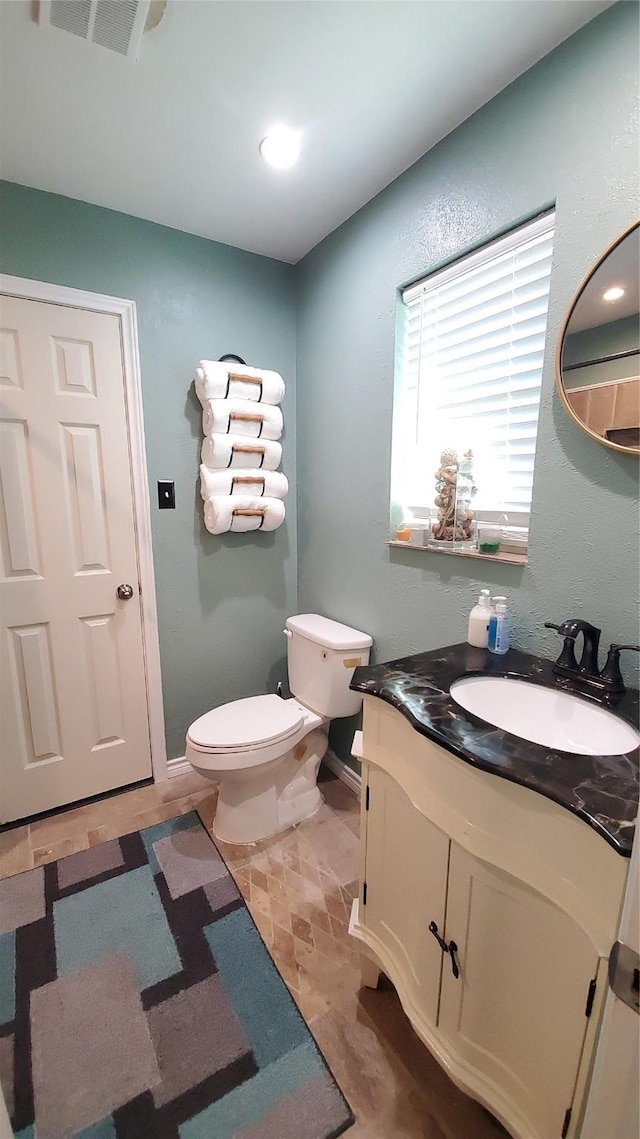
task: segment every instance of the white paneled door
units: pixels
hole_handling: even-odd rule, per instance
[[[136,538],[120,321],[119,316],[8,296],[0,297],[0,468],[2,483],[0,510],[0,609],[1,625],[0,822],[21,818],[100,793],[152,775]],[[120,585],[132,587],[129,599],[117,596]]]

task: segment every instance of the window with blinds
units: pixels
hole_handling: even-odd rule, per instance
[[[434,506],[434,475],[444,448],[473,452],[473,471],[478,490],[473,504],[478,517],[498,519],[506,514],[511,524],[527,527],[531,502],[554,232],[554,215],[551,211],[402,291],[401,300],[398,379],[394,409],[394,437],[392,498],[406,510],[418,516]]]

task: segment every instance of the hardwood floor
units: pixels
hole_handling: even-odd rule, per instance
[[[347,1133],[350,1139],[505,1139],[506,1133],[499,1123],[451,1082],[414,1033],[389,982],[383,982],[376,992],[361,987],[360,957],[346,931],[351,901],[357,892],[359,805],[351,790],[323,769],[324,805],[314,817],[270,840],[244,848],[218,843],[271,954],[353,1109],[357,1122]],[[17,873],[76,852],[106,840],[195,809],[210,830],[215,810],[216,792],[210,783],[193,773],[118,794],[0,833],[0,877]]]

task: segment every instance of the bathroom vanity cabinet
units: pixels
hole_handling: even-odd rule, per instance
[[[474,766],[418,732],[403,714],[376,697],[365,695],[362,746],[362,875],[360,896],[354,903],[350,929],[369,961],[364,979],[375,984],[378,968],[391,978],[414,1029],[451,1077],[464,1090],[487,1106],[516,1139],[569,1139],[579,1135],[581,1113],[606,985],[607,958],[615,938],[629,862],[593,828],[565,807],[527,787]]]

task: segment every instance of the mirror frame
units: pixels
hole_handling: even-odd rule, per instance
[[[555,356],[556,388],[566,411],[577,426],[587,435],[603,446],[623,454],[640,456],[640,448],[627,446],[607,440],[590,429],[576,414],[570,404],[565,392],[562,377],[562,352],[565,337],[569,323],[584,289],[592,276],[606,259],[615,247],[621,243],[632,231],[640,226],[640,218],[635,220],[623,229],[611,242],[600,256],[592,265],[581,281],[572,298],[559,332]]]

